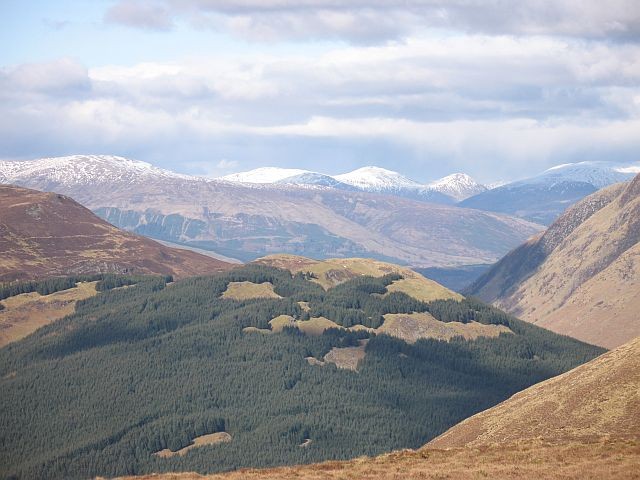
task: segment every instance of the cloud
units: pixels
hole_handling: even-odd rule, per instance
[[[637,160],[640,136],[640,45],[559,38],[476,35],[459,35],[440,38],[409,38],[402,42],[371,46],[354,45],[306,55],[290,54],[219,55],[174,62],[87,68],[71,59],[0,69],[0,152],[9,157],[27,157],[84,152],[114,153],[136,157],[186,172],[214,175],[262,165],[297,166],[318,170],[321,162],[329,173],[372,162],[398,169],[421,176],[431,170],[430,178],[456,170],[507,178],[535,172],[552,164],[584,159]]]
[[[110,23],[121,24],[130,27],[148,30],[170,30],[173,26],[173,22],[169,10],[163,6],[158,2],[151,2],[144,0],[128,0],[121,1],[111,6],[105,13],[104,18],[105,22]]]
[[[90,90],[91,86],[87,68],[78,62],[68,58],[64,58],[48,62],[23,64],[13,68],[0,68],[0,98],[11,99],[14,95],[29,94],[37,94],[46,95],[52,98],[58,96],[73,96],[84,95]]]
[[[494,35],[544,35],[595,38],[617,38],[636,41],[640,38],[640,8],[636,0],[526,0],[515,2],[506,2],[499,0],[352,0],[348,2],[332,0],[139,0],[134,3],[122,0],[108,10],[108,20],[134,27],[166,29],[172,20],[180,19],[198,28],[224,29],[242,37],[257,41],[327,39],[341,39],[363,43],[372,43],[411,36],[433,29],[443,29]]]

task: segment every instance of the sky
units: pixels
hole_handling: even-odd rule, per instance
[[[302,168],[336,175],[368,164],[388,168],[424,182],[461,170],[484,182],[523,178],[557,164],[587,160],[640,161],[640,2],[636,0],[302,0],[112,0],[40,1],[0,0],[0,158],[12,160],[76,154],[112,154],[138,159],[182,173],[217,176],[264,166]]]

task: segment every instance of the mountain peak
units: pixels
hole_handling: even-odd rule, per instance
[[[487,187],[478,183],[471,177],[464,173],[454,173],[432,182],[427,185],[427,188],[442,193],[451,197],[458,201],[461,201],[472,196],[483,192],[487,190]]]
[[[375,166],[365,166],[344,174],[333,176],[336,180],[359,188],[374,191],[391,191],[403,188],[408,188],[421,189],[422,185],[404,176],[398,172]]]

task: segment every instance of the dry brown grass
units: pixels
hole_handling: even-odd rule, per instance
[[[48,295],[43,296],[35,292],[18,295],[1,300],[6,309],[0,310],[0,347],[21,339],[43,326],[73,313],[77,302],[97,294],[96,287],[97,282],[78,283],[76,287]]]
[[[292,317],[288,315],[281,315],[271,320],[269,323],[271,327],[271,332],[278,333],[282,331],[284,327],[295,327],[306,334],[311,335],[321,335],[326,329],[337,328],[341,329],[344,328],[334,322],[324,317],[313,317],[306,321],[296,320]],[[252,331],[260,331],[264,329],[254,329]]]
[[[269,323],[271,327],[271,331],[275,333],[279,333],[286,327],[295,325],[295,321],[294,318],[288,315],[279,315],[271,320]]]
[[[318,261],[294,255],[271,255],[257,260],[257,262],[289,270],[293,273],[302,272],[309,272],[317,276],[312,281],[321,285],[324,289],[328,289],[353,278],[366,275],[376,277],[380,277],[387,274],[396,273],[402,275],[403,279],[395,282],[388,287],[388,291],[400,291],[419,300],[428,301],[439,299],[452,299],[461,300],[462,296],[425,277],[407,268],[392,264],[370,259],[357,258],[329,259],[322,261]]]
[[[632,183],[612,186],[594,193],[569,209],[542,235],[531,240],[507,256],[493,269],[482,285],[477,286],[474,294],[523,319],[556,332],[607,348],[614,348],[640,335],[638,316],[640,309],[640,184],[639,175]]]
[[[617,438],[640,438],[640,341],[640,337],[626,344],[566,373],[530,387],[492,408],[468,418],[431,442],[430,446],[443,447],[474,446],[491,443],[516,441],[539,438],[561,442],[567,439],[588,439],[598,438],[605,434]]]
[[[412,313],[410,314],[388,314],[384,316],[385,321],[381,327],[375,329],[375,333],[382,333],[399,338],[408,343],[414,343],[420,339],[430,338],[448,341],[455,337],[462,337],[468,340],[472,340],[482,337],[496,337],[503,333],[514,334],[508,327],[501,325],[488,325],[475,322],[464,323],[456,322],[441,322],[428,313]]]
[[[268,469],[244,469],[230,473],[205,476],[192,473],[146,475],[132,478],[139,480],[308,480],[345,480],[376,479],[383,480],[428,479],[466,480],[471,479],[572,479],[591,480],[613,478],[622,480],[637,479],[640,471],[640,443],[636,440],[617,440],[599,440],[591,443],[573,442],[554,444],[537,441],[485,446],[476,448],[436,449],[423,449],[416,451],[400,451],[372,458],[364,457],[342,462],[331,461],[318,464]]]
[[[193,440],[192,444],[174,452],[169,449],[165,449],[153,454],[162,458],[169,458],[175,456],[182,456],[192,449],[208,445],[213,445],[221,443],[226,443],[232,441],[232,436],[225,432],[218,432],[209,434],[197,437]]]
[[[258,284],[252,282],[245,281],[241,282],[230,282],[226,290],[222,293],[222,298],[228,298],[238,300],[245,300],[263,298],[281,298],[274,290],[274,286],[270,282],[266,282]]]
[[[363,360],[366,354],[365,351],[367,340],[361,340],[359,346],[353,347],[337,348],[335,347],[324,356],[324,361],[327,363],[333,363],[339,368],[357,371],[358,363]]]

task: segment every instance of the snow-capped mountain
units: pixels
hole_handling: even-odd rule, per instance
[[[393,195],[428,202],[444,204],[454,204],[457,200],[446,193],[428,187],[410,179],[397,172],[374,166],[367,166],[344,174],[336,175],[331,175],[298,169],[288,169],[272,167],[265,167],[245,172],[237,173],[218,178],[222,180],[232,182],[323,187],[333,188],[343,190],[358,190],[367,192]]]
[[[360,168],[348,173],[334,176],[333,178],[341,182],[352,186],[360,190],[368,192],[393,195],[428,202],[448,205],[456,203],[454,198],[446,193],[431,188],[408,178],[397,172],[382,168],[373,166],[368,166]]]
[[[332,177],[339,181],[353,186],[362,190],[373,192],[389,192],[403,190],[419,190],[425,188],[421,184],[410,179],[397,172],[374,166],[366,166],[344,174],[336,175]]]
[[[356,188],[351,185],[341,182],[329,175],[312,172],[307,172],[285,178],[274,183],[283,184],[305,186],[315,186],[335,188],[343,190],[356,190]]]
[[[640,170],[640,163],[626,164],[598,161],[589,161],[555,166],[536,176],[503,185],[471,197],[461,202],[460,206],[511,214],[543,224],[550,224],[567,208],[591,193],[610,184],[631,180]]]
[[[262,167],[250,171],[240,172],[220,177],[218,179],[233,182],[246,183],[267,184],[279,182],[289,177],[293,177],[299,175],[313,172],[301,169],[270,167]]]
[[[27,161],[0,161],[0,183],[22,184],[26,181],[44,188],[48,185],[89,185],[113,183],[134,184],[151,180],[170,179],[203,180],[196,177],[191,177],[155,167],[148,163],[116,156],[106,155],[74,155],[70,156],[45,158]]]
[[[468,175],[463,173],[454,173],[428,184],[427,187],[428,189],[442,193],[451,197],[458,201],[460,201],[483,192],[489,189],[485,186],[480,184]]]
[[[0,180],[33,189],[59,193],[71,197],[113,225],[160,240],[213,250],[225,256],[247,260],[273,253],[291,253],[320,258],[341,256],[386,258],[421,266],[490,263],[539,230],[538,226],[515,218],[445,205],[433,205],[428,195],[451,198],[409,180],[399,182],[412,188],[388,193],[383,197],[343,183],[330,176],[304,171],[283,183],[258,184],[216,180],[181,175],[121,157],[79,155],[61,158],[46,158],[32,161],[0,163]]]
[[[521,181],[527,183],[543,183],[550,184],[569,181],[589,183],[597,188],[601,188],[611,184],[629,180],[640,172],[640,163],[628,165],[619,164],[611,162],[597,161],[587,161],[583,162],[564,164],[552,167],[541,174],[535,177]]]

